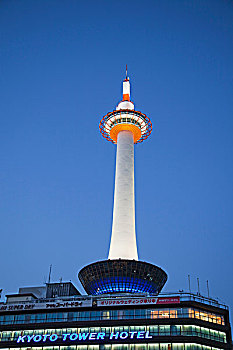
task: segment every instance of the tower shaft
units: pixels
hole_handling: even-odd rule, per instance
[[[118,133],[117,140],[117,149],[116,166],[115,183],[114,202],[113,219],[111,241],[108,259],[131,259],[138,260],[135,226],[135,206],[134,183],[134,137],[132,131],[122,131]]]

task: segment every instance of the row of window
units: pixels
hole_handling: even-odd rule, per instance
[[[176,318],[194,318],[213,323],[224,325],[224,318],[223,316],[193,308],[171,308],[169,309],[139,309],[117,310],[95,311],[58,312],[48,313],[26,314],[16,314],[0,315],[0,324],[4,325],[11,324],[37,323],[52,322],[70,322],[77,321],[100,320],[107,320],[130,319],[153,319]]]
[[[132,123],[138,125],[140,128],[141,126],[141,124],[133,118],[119,118],[115,120],[115,121],[111,123],[110,127],[111,127],[117,124],[118,123]]]
[[[67,346],[43,347],[33,347],[33,350],[223,350],[222,348],[218,348],[192,343],[152,343],[150,344],[116,344],[108,345],[110,344],[90,345]],[[1,350],[28,350],[28,347],[23,347],[19,348],[5,348]]]
[[[213,340],[222,342],[226,342],[226,333],[203,327],[192,325],[154,325],[152,326],[132,326],[110,327],[99,327],[81,328],[59,329],[50,329],[28,330],[6,331],[0,332],[0,341],[16,341],[19,336],[24,336],[52,334],[56,334],[61,337],[62,334],[85,333],[97,333],[101,332],[105,333],[107,337],[112,333],[131,332],[139,332],[141,331],[146,332],[148,331],[151,336],[195,336]]]

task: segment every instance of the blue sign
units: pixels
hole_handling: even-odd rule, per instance
[[[150,339],[153,337],[149,333],[149,331],[132,331],[128,332],[124,331],[122,332],[113,332],[107,335],[105,332],[87,333],[86,332],[80,333],[65,333],[59,336],[55,333],[51,334],[34,335],[30,335],[18,336],[17,343],[25,343],[36,342],[34,343],[41,342],[54,342],[58,340],[67,341],[86,341],[99,340],[103,340],[107,339],[111,341],[117,340],[134,339]]]

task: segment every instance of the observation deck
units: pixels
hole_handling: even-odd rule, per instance
[[[144,293],[157,294],[160,292],[167,280],[167,274],[160,268],[152,264],[145,262],[133,260],[119,259],[115,259],[113,260],[107,260],[94,263],[83,268],[79,273],[79,279],[88,295],[98,295],[112,293]]]
[[[144,114],[139,111],[136,111],[132,109],[118,109],[120,110],[115,110],[105,115],[100,122],[99,128],[101,133],[104,138],[111,142],[115,144],[117,143],[117,137],[119,132],[124,130],[131,131],[134,136],[134,143],[140,143],[149,137],[152,131],[152,124],[149,118]]]

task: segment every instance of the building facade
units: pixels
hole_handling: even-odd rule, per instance
[[[151,296],[144,294],[127,294],[123,293],[100,296],[70,295],[51,298],[35,298],[28,300],[28,294],[18,294],[18,300],[15,294],[14,299],[0,304],[0,349],[35,350],[205,350],[232,349],[231,330],[229,320],[229,312],[227,306],[218,303],[217,301],[193,294],[180,293],[167,295]],[[61,283],[63,290],[65,283]]]

